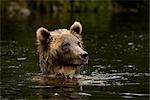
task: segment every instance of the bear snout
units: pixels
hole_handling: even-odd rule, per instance
[[[80,57],[84,65],[87,64],[88,64],[88,57],[89,59],[88,54],[89,53],[85,52],[80,55],[82,57]]]
[[[82,54],[81,55],[82,60],[83,59],[87,59],[88,55],[88,53],[86,52]]]

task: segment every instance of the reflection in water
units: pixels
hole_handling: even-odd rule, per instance
[[[119,14],[114,15],[109,13],[91,14],[67,14],[64,16],[58,17],[54,17],[50,15],[32,15],[23,20],[18,17],[10,19],[3,15],[1,18],[2,24],[1,41],[0,39],[1,49],[0,53],[1,65],[1,91],[2,89],[1,98],[11,100],[18,99],[26,99],[33,100],[50,98],[56,100],[85,99],[90,100],[95,99],[93,100],[105,99],[109,100],[116,99],[133,99],[148,100],[149,94],[149,70],[150,72],[148,61],[149,56],[148,29],[148,19],[145,14],[138,15],[130,14]],[[71,85],[65,86],[60,86],[44,84],[39,84],[38,77],[36,81],[31,79],[34,76],[39,76],[40,70],[38,66],[38,59],[36,50],[35,39],[35,32],[38,27],[42,26],[52,30],[58,27],[66,27],[70,25],[70,23],[74,22],[75,20],[80,21],[83,26],[83,39],[85,47],[89,54],[90,60],[88,65],[82,68],[82,77],[79,82],[78,80],[79,86],[69,87]]]
[[[79,79],[80,80],[76,79],[62,79],[58,78],[58,79],[51,76],[52,77],[42,77],[40,73],[32,74],[33,73],[28,73],[28,81],[29,79],[31,83],[32,82],[36,83],[36,85],[29,86],[33,89],[36,89],[36,95],[41,99],[45,99],[60,100],[64,99],[65,100],[72,99],[76,99],[80,100],[84,97],[85,98],[89,98],[87,97],[91,96],[93,95],[83,92],[83,87],[82,89],[83,83],[80,82],[83,80]]]
[[[69,99],[69,98],[81,100],[84,97],[88,98],[92,96],[93,95],[85,92],[84,93],[85,89],[84,85],[85,86],[103,87],[116,87],[120,86],[120,88],[124,86],[138,86],[143,85],[139,82],[141,81],[134,81],[133,79],[131,82],[129,78],[140,77],[150,77],[150,75],[147,73],[117,73],[109,74],[111,73],[101,74],[94,74],[90,76],[84,75],[80,76],[80,78],[76,79],[57,79],[53,77],[45,78],[41,77],[41,75],[37,73],[38,74],[33,73],[35,74],[30,73],[28,77],[30,81],[34,82],[37,84],[38,82],[38,85],[34,85],[30,88],[37,89],[36,94],[41,99],[54,99],[61,100],[62,98],[65,99]],[[116,95],[119,95],[124,98],[135,98],[136,96],[141,97],[147,97],[150,95],[143,93],[124,93],[122,90],[122,92],[118,94],[117,92],[113,93]]]
[[[77,91],[77,89],[76,89],[72,87],[68,88],[70,87],[55,87],[51,88],[47,88],[43,89],[44,88],[39,89],[38,93],[37,94],[40,100],[41,99],[47,99],[56,100],[60,100],[65,99],[63,100],[72,99],[76,99],[80,100],[84,97],[86,97],[86,98],[92,95],[89,95],[91,94],[81,92],[75,92],[75,89]]]

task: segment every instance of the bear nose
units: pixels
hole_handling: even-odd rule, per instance
[[[86,59],[88,57],[88,53],[83,53],[82,55],[81,53],[81,58]]]

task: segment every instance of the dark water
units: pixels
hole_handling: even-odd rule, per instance
[[[53,15],[32,15],[28,17],[14,16],[13,18],[9,17],[4,14],[1,17],[1,49],[0,53],[1,63],[1,99],[8,100],[49,100],[71,100],[69,99],[78,100],[143,100],[149,100],[149,69],[149,36],[148,23],[149,25],[148,17],[145,13],[141,14],[132,14],[128,13],[120,14],[113,14],[105,12],[104,13],[96,14],[93,13],[89,14],[75,14]],[[88,52],[90,57],[89,65],[82,68],[82,74],[87,75],[94,78],[93,79],[87,80],[82,87],[57,87],[46,85],[47,86],[42,86],[36,82],[31,81],[31,77],[38,74],[40,70],[38,66],[38,57],[36,52],[35,37],[35,32],[38,27],[42,26],[47,28],[51,30],[58,28],[69,28],[74,21],[80,21],[83,26],[83,37],[85,48]],[[100,81],[104,81],[105,82],[100,84]]]

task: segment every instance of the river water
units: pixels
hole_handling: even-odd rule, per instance
[[[149,70],[150,72],[149,63],[149,30],[148,23],[149,25],[148,17],[145,13],[139,14],[128,13],[116,14],[106,12],[104,13],[98,13],[100,14],[93,13],[77,14],[79,13],[69,14],[70,13],[57,15],[45,14],[41,15],[37,14],[26,17],[22,16],[6,16],[4,13],[1,17],[1,38],[0,42],[1,48],[0,54],[1,62],[1,96],[0,96],[2,100],[71,100],[69,99],[78,100],[149,100],[149,76],[150,78]],[[43,26],[50,30],[61,28],[68,28],[72,25],[74,21],[80,21],[83,26],[83,33],[82,33],[85,49],[89,54],[89,65],[82,67],[81,74],[92,78],[83,82],[82,87],[78,86],[74,87],[63,87],[48,85],[40,85],[38,82],[32,81],[32,76],[38,76],[40,72],[38,65],[38,58],[36,50],[36,42],[35,33],[38,27]]]

